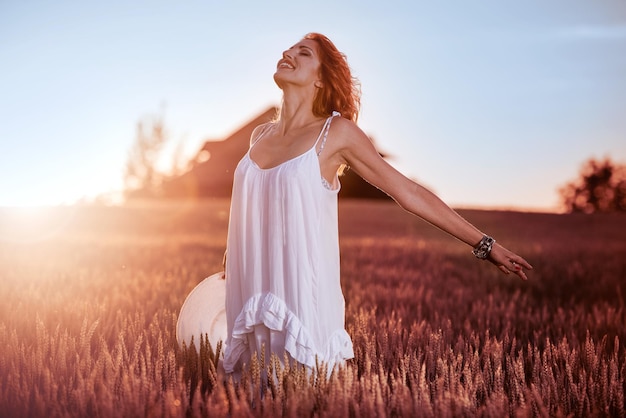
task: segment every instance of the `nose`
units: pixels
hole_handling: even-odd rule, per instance
[[[292,60],[293,58],[291,51],[292,50],[285,50],[282,55],[283,55],[283,58],[287,58]]]

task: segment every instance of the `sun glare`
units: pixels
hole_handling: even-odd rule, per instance
[[[60,206],[56,207],[46,206],[22,206],[20,207],[8,207],[0,208],[0,241],[11,242],[30,242],[43,240],[56,236],[64,230],[74,216],[75,208],[70,206]]]

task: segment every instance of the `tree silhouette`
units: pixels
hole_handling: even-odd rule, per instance
[[[124,189],[126,198],[141,197],[154,197],[158,195],[163,176],[156,167],[162,150],[168,138],[164,126],[163,115],[156,115],[158,116],[147,117],[137,123],[136,137],[133,145],[129,152],[124,174]]]
[[[626,166],[616,164],[608,157],[603,160],[591,158],[582,165],[579,178],[563,186],[559,191],[564,209],[568,212],[580,212],[585,213],[626,211]]]

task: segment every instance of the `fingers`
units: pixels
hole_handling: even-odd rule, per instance
[[[515,273],[519,277],[524,280],[528,280],[525,270],[531,270],[532,266],[522,258],[515,255],[514,253],[509,256],[502,257],[505,259],[498,262],[493,260],[494,264],[505,274]]]
[[[524,270],[518,265],[518,268],[514,271],[512,271],[513,273],[517,275],[523,280],[528,280],[528,278]]]
[[[511,271],[516,272],[522,269],[522,265],[513,260],[509,260],[509,263]]]
[[[521,279],[526,280],[528,279],[526,275],[524,270],[522,269],[521,265],[514,262],[510,262],[513,264],[513,270],[510,270],[514,273],[518,275]]]
[[[515,267],[512,266],[508,267],[504,265],[500,265],[498,266],[499,270],[508,275],[509,274],[513,273],[517,275],[523,280],[528,280],[528,279],[524,271],[519,264],[515,264]]]
[[[533,268],[526,260],[498,244],[496,244],[493,248],[489,257],[489,261],[498,267],[498,268],[502,273],[507,274],[513,273],[520,277],[523,280],[528,280],[525,270],[532,270]]]
[[[533,269],[532,265],[530,265],[527,261],[522,258],[518,256],[513,256],[510,261],[514,264],[516,265],[520,265],[522,267],[526,269],[531,270]]]
[[[512,259],[509,259],[508,263],[499,266],[500,270],[506,273],[506,274],[513,273],[517,275],[524,280],[528,280],[527,276],[523,268],[532,269],[532,267],[524,259],[519,258],[519,262]]]

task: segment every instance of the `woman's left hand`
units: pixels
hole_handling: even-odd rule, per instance
[[[503,273],[507,274],[514,273],[524,280],[528,280],[525,270],[532,270],[533,268],[526,260],[505,248],[497,243],[495,243],[489,255],[488,260],[499,268]]]

